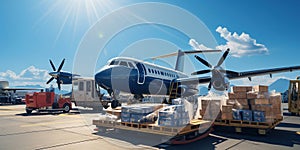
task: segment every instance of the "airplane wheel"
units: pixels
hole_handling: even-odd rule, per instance
[[[26,108],[26,112],[29,116],[32,112],[32,109]]]
[[[114,109],[120,105],[118,101],[119,100],[112,100],[111,105],[112,108]]]
[[[68,113],[70,110],[70,104],[66,104],[68,103],[64,104],[63,108],[64,108],[63,112],[66,113]]]

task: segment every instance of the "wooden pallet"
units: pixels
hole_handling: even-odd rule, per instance
[[[95,125],[99,128],[114,128],[128,130],[155,134],[173,136],[186,134],[188,133],[199,130],[201,128],[209,128],[211,124],[209,121],[197,120],[192,120],[188,125],[181,127],[172,127],[160,126],[156,124],[141,124],[129,122],[124,122],[101,120],[93,120],[93,125]]]
[[[274,121],[272,122],[258,122],[250,121],[232,120],[215,120],[214,125],[219,126],[224,126],[233,127],[235,128],[235,132],[239,132],[238,133],[242,132],[242,129],[245,128],[253,128],[258,130],[258,134],[264,135],[270,130],[276,127],[283,119],[283,117],[282,117],[278,119],[274,119]]]

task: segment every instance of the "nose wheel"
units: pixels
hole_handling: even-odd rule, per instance
[[[110,90],[109,93],[111,96],[113,100],[111,102],[111,107],[114,109],[118,107],[119,106],[121,106],[121,104],[118,99],[120,98],[119,94],[121,93],[117,90]]]

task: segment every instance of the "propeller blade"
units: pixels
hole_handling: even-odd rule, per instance
[[[212,68],[212,65],[205,60],[200,57],[196,55],[195,54],[195,58],[199,61],[206,66],[210,68]]]
[[[209,82],[208,89],[209,92],[211,89],[211,82]]]
[[[220,59],[217,65],[217,66],[221,66],[224,61],[228,55],[230,50],[229,47],[224,53],[222,57]]]
[[[62,68],[64,64],[65,59],[63,59],[57,71],[57,72],[61,72],[60,71]]]
[[[190,75],[196,75],[203,74],[211,72],[211,70],[199,70],[201,71],[194,72]]]
[[[53,70],[56,71],[56,69],[52,61],[49,59],[51,65]]]
[[[58,89],[61,90],[61,84],[60,86],[61,82],[60,84],[60,78],[58,76],[57,81]]]
[[[53,77],[49,79],[46,84],[48,84],[55,78]]]

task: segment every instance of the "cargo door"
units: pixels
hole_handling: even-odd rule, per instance
[[[140,84],[144,84],[145,80],[145,70],[146,72],[144,65],[140,63],[137,63],[138,73],[138,78],[137,83]]]

